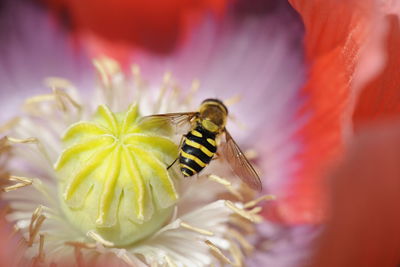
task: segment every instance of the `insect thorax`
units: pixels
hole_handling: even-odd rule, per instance
[[[199,115],[199,120],[204,129],[214,133],[220,132],[225,128],[227,117],[227,110],[225,106],[219,102],[211,101],[206,101],[201,105]]]

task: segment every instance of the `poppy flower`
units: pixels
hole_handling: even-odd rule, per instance
[[[353,127],[352,119],[358,120],[362,104],[380,92],[374,88],[363,90],[376,77],[384,76],[375,83],[386,82],[389,87],[392,67],[386,68],[385,54],[387,9],[375,9],[374,2],[294,1],[290,2],[300,14],[305,27],[287,3],[279,2],[263,10],[234,5],[220,21],[210,16],[199,20],[172,52],[161,57],[149,51],[144,43],[134,40],[142,47],[130,52],[131,69],[127,72],[115,61],[102,58],[95,61],[93,67],[83,51],[71,49],[68,36],[37,7],[12,3],[5,7],[2,26],[12,22],[19,30],[9,31],[5,26],[1,33],[5,41],[0,48],[4,64],[2,98],[5,118],[18,114],[18,119],[12,119],[1,128],[7,138],[2,141],[14,151],[6,166],[9,182],[2,197],[8,200],[12,209],[7,218],[16,224],[28,246],[25,258],[50,263],[67,257],[79,264],[157,264],[205,266],[220,261],[239,265],[269,263],[274,266],[291,266],[307,261],[311,239],[319,231],[317,226],[327,215],[323,184],[327,166],[340,159]],[[137,110],[142,114],[196,110],[203,99],[212,97],[227,100],[231,116],[227,127],[260,172],[266,193],[273,193],[277,199],[273,206],[266,204],[263,213],[272,222],[255,228],[253,223],[262,219],[258,214],[261,210],[250,200],[254,194],[243,189],[238,179],[230,180],[231,174],[226,164],[217,160],[196,180],[181,181],[178,174],[165,175],[165,168],[173,157],[178,142],[167,128],[152,130],[141,124]],[[113,142],[133,133],[125,125],[128,120],[146,141],[133,138],[127,140],[139,145],[123,156]],[[25,101],[24,112],[17,111],[15,106],[23,97],[35,93],[41,94]],[[132,201],[120,201],[121,197],[139,193],[143,196]],[[38,84],[44,77],[51,91]],[[141,177],[136,184],[129,180],[129,176]],[[254,260],[246,260],[251,251],[255,251]],[[37,22],[35,32],[31,30],[31,20]],[[246,240],[253,232],[253,245]],[[305,49],[300,45],[303,34],[305,38]],[[157,177],[162,185],[149,177]],[[228,180],[215,176],[214,171]],[[89,161],[89,155],[98,155]],[[240,229],[230,228],[233,223]],[[102,160],[103,152],[109,156]],[[59,45],[47,45],[53,41]],[[338,24],[337,17],[344,19]]]
[[[139,265],[206,266],[224,263],[242,266],[255,247],[245,238],[255,232],[254,224],[261,221],[259,202],[271,199],[269,195],[257,197],[236,178],[232,174],[228,163],[216,159],[196,178],[185,180],[174,167],[167,173],[167,167],[176,157],[180,135],[174,135],[168,127],[143,121],[140,116],[160,113],[196,110],[203,99],[213,97],[225,100],[233,117],[227,127],[246,153],[252,147],[248,137],[259,138],[265,133],[258,128],[266,121],[276,133],[285,125],[273,114],[281,114],[288,121],[287,108],[296,99],[296,91],[302,80],[300,46],[292,46],[300,40],[301,27],[287,6],[278,6],[275,13],[255,18],[241,13],[239,19],[234,11],[221,23],[210,17],[200,23],[179,50],[163,58],[146,51],[135,51],[135,62],[127,74],[116,61],[105,58],[96,59],[91,67],[84,53],[68,45],[68,35],[64,35],[38,7],[12,2],[4,17],[14,22],[19,31],[4,31],[4,48],[11,53],[1,53],[10,65],[5,66],[13,75],[4,76],[8,89],[3,94],[21,88],[21,94],[40,92],[23,102],[23,111],[16,111],[14,105],[5,106],[6,116],[18,114],[2,126],[4,144],[12,147],[13,153],[6,159],[7,180],[2,197],[11,207],[6,219],[15,224],[27,248],[24,255],[25,260],[48,264],[64,262],[68,264],[114,264]],[[264,95],[276,100],[273,105],[256,113],[248,106],[253,105],[263,106]],[[271,75],[278,72],[292,73],[293,79],[263,79],[263,75]],[[254,94],[244,97],[250,88],[285,88],[282,94],[275,94],[271,91],[254,90]],[[24,84],[35,78],[39,81],[45,78],[45,87],[35,83],[19,87],[17,82]],[[36,29],[41,32],[40,38],[30,32],[31,20],[37,21]],[[275,65],[276,60],[283,61],[289,53],[291,64]],[[291,35],[277,28],[292,24]],[[43,46],[53,39],[60,40],[60,46]],[[29,44],[32,50],[18,49],[20,44]],[[14,103],[20,100],[19,95],[9,94]],[[13,61],[20,58],[33,58],[33,63],[26,60]],[[62,77],[63,67],[71,76]],[[48,73],[40,73],[41,68],[50,69]],[[55,55],[66,56],[65,61],[59,59]],[[252,135],[240,129],[244,125]],[[250,47],[254,53],[243,53]],[[37,64],[37,72],[29,64]],[[252,72],[253,67],[259,69],[258,73]],[[72,68],[66,61],[73,61]]]

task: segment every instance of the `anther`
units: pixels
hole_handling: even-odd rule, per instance
[[[206,240],[205,243],[210,249],[214,256],[215,256],[221,261],[226,264],[234,265],[233,264],[233,263],[229,258],[225,256],[222,252],[215,244],[208,240]]]
[[[20,139],[21,138],[6,137],[7,139],[10,143],[19,144],[38,144],[38,139],[33,137],[30,138]]]
[[[196,94],[200,87],[200,80],[196,79],[194,79],[191,84],[191,86],[189,92],[189,93],[186,97],[184,101],[184,103],[189,104],[191,103],[195,94]]]
[[[41,214],[42,212],[42,206],[38,206],[40,207],[36,208],[32,215],[31,220],[29,227],[29,237],[27,242],[28,244],[28,246],[32,246],[33,242],[39,231],[41,226],[46,218],[45,216]]]
[[[7,122],[0,126],[0,133],[6,132],[12,129],[13,128],[19,123],[20,119],[19,117],[14,117],[16,118],[13,118],[8,121]]]
[[[235,229],[231,228],[228,229],[228,233],[232,238],[236,239],[246,252],[247,253],[251,253],[254,249],[254,248],[245,238],[240,232]]]
[[[244,208],[251,208],[255,206],[261,202],[263,201],[274,200],[277,198],[273,195],[265,195],[263,196],[262,196],[254,200],[248,202],[244,204]]]
[[[240,95],[235,95],[231,97],[223,101],[223,102],[225,105],[225,106],[229,107],[235,104],[236,104],[242,100],[242,96]]]
[[[253,223],[246,219],[240,216],[231,216],[229,220],[231,224],[235,226],[243,231],[248,234],[250,234],[254,233],[255,229]]]
[[[15,176],[11,176],[7,179],[10,181],[17,182],[16,184],[2,188],[3,193],[4,192],[8,192],[30,185],[32,185],[33,181],[33,179],[24,177]]]
[[[239,247],[231,240],[229,250],[233,258],[234,262],[232,265],[234,266],[241,267],[243,266],[243,259],[244,257]]]
[[[87,234],[87,236],[93,239],[99,243],[107,247],[113,247],[114,245],[115,244],[111,242],[106,240],[103,238],[98,234],[93,231],[88,231]]]
[[[238,190],[237,190],[233,187],[231,182],[223,178],[213,174],[212,174],[207,177],[210,179],[210,180],[218,183],[222,185],[233,195],[239,200],[242,201],[243,199],[243,197]]]
[[[38,254],[38,258],[41,260],[39,261],[44,261],[45,254],[44,253],[44,240],[45,238],[43,234],[40,234],[39,237],[39,241]]]
[[[244,154],[248,160],[253,160],[257,158],[258,156],[258,152],[254,149],[249,149],[245,151]]]
[[[262,219],[261,217],[250,213],[236,206],[233,202],[226,200],[224,204],[234,212],[239,215],[251,221],[252,222],[257,223],[262,221]]]
[[[199,233],[203,235],[212,236],[214,235],[214,233],[210,231],[196,227],[184,222],[181,222],[180,225],[182,227],[195,232]]]
[[[80,242],[68,241],[64,243],[66,245],[75,247],[79,247],[81,249],[94,249],[96,248],[96,244],[94,243]]]

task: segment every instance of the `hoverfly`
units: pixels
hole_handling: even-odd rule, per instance
[[[221,143],[218,149],[218,155],[223,156],[230,165],[233,171],[239,178],[253,189],[258,190],[262,189],[261,181],[258,175],[250,163],[225,127],[228,115],[228,110],[221,100],[215,99],[206,99],[201,104],[199,110],[195,112],[173,113],[151,115],[143,118],[145,120],[149,119],[158,124],[167,123],[181,130],[185,128],[184,125],[187,125],[188,132],[183,135],[180,145],[178,158],[167,168],[169,169],[178,159],[181,172],[186,177],[190,177],[199,172],[207,166],[217,152],[217,138],[221,135],[225,135],[225,142]]]

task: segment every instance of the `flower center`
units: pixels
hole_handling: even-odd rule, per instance
[[[139,117],[137,105],[131,105],[127,112],[121,113],[113,113],[105,106],[100,106],[92,121],[85,121],[76,123],[69,127],[64,136],[63,141],[66,147],[60,156],[55,166],[60,181],[59,186],[61,202],[65,213],[71,222],[83,232],[94,232],[106,240],[118,246],[128,245],[150,234],[161,227],[171,213],[172,208],[178,198],[175,188],[174,180],[166,168],[176,157],[178,152],[177,145],[164,135],[168,129],[160,128],[151,123],[142,122]]]

